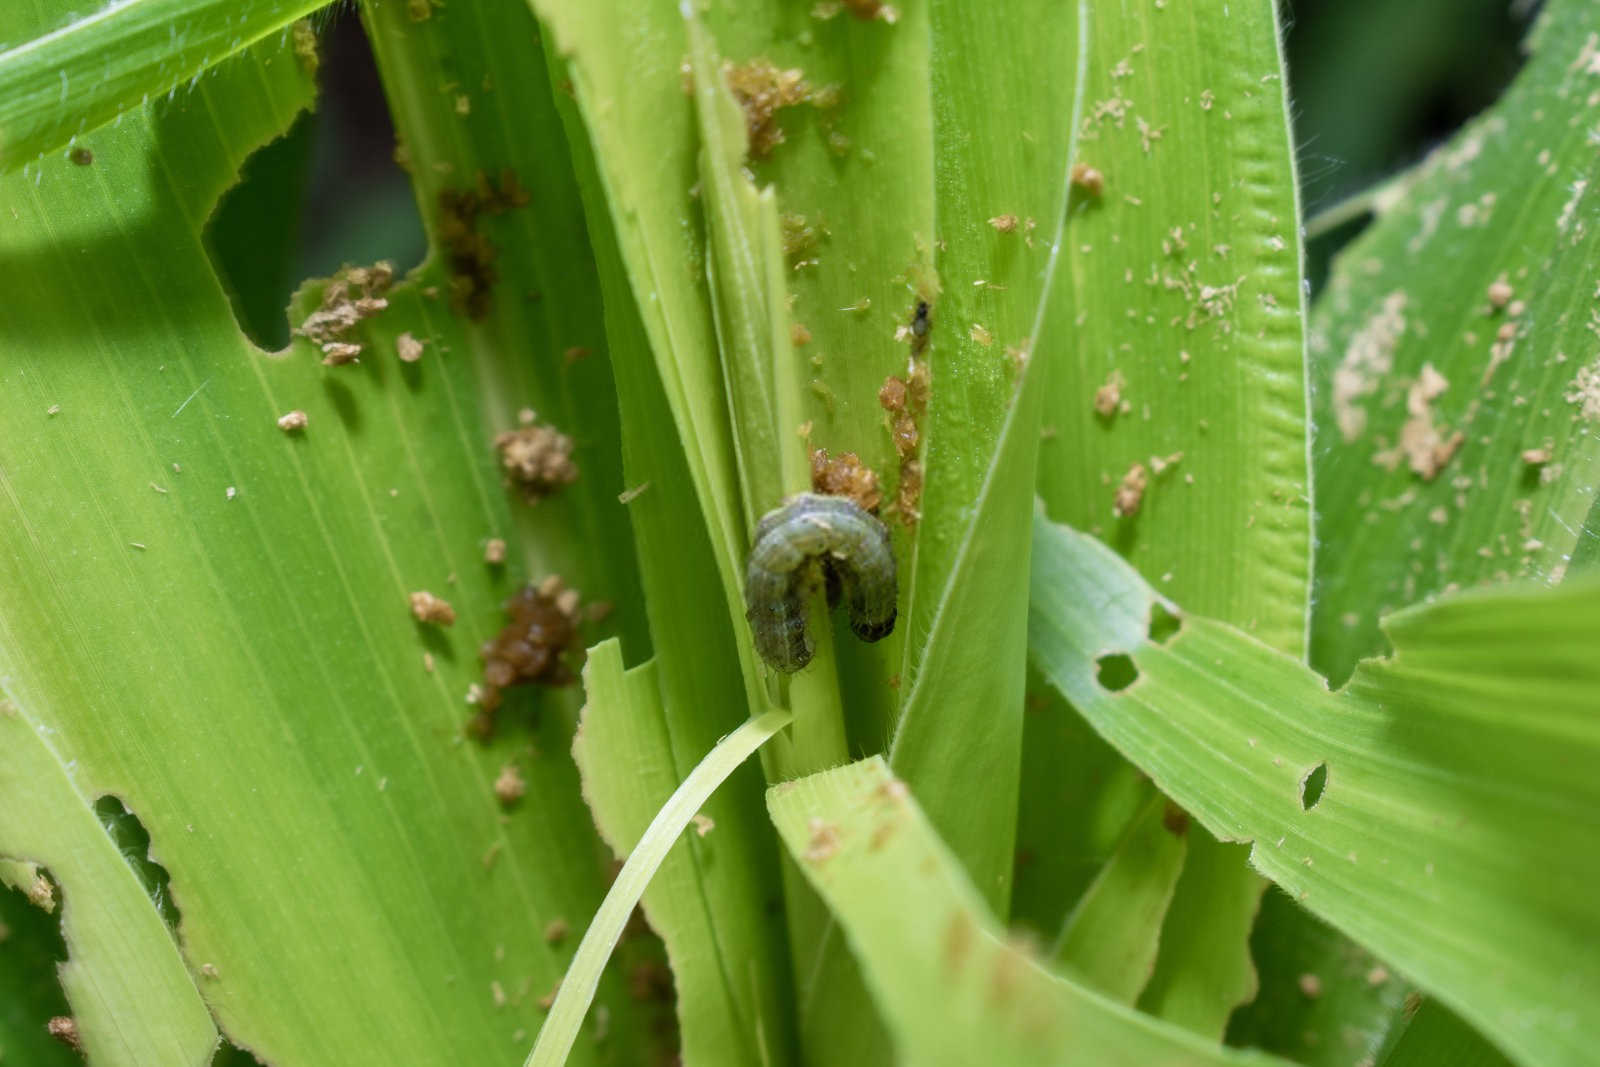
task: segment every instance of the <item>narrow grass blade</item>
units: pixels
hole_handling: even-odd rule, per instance
[[[664,941],[671,966],[683,1060],[699,1064],[776,1063],[784,1056],[769,1046],[775,1035],[760,987],[780,977],[760,967],[746,940],[735,941],[737,915],[715,913],[723,898],[707,885],[708,871],[748,862],[735,826],[724,827],[703,809],[692,814],[696,835],[684,835],[665,857],[641,899],[647,919]],[[655,815],[667,803],[679,782],[655,661],[624,671],[620,646],[611,640],[590,650],[584,673],[587,701],[572,749],[596,823],[620,861],[632,855]],[[745,894],[760,894],[759,871],[749,871]],[[734,772],[748,779],[755,768]]]
[[[720,742],[676,789],[645,830],[612,885],[583,938],[532,1052],[526,1061],[526,1067],[559,1067],[564,1064],[599,983],[600,975],[629,918],[650,881],[689,824],[717,787],[766,741],[792,720],[787,712],[770,711],[746,722]]]

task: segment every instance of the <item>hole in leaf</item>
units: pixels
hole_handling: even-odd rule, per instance
[[[285,135],[250,154],[241,169],[240,180],[222,196],[206,227],[205,242],[218,277],[227,291],[241,330],[258,346],[271,352],[284,348],[291,338],[287,310],[293,291],[304,278],[333,275],[342,264],[390,260],[398,278],[420,263],[426,251],[426,239],[409,180],[394,162],[396,139],[372,54],[353,5],[340,5],[319,29],[318,99],[316,112],[299,115]]]
[[[94,810],[106,832],[137,877],[160,915],[169,928],[175,929],[180,919],[179,912],[169,892],[171,878],[166,869],[149,858],[150,836],[137,816],[130,812],[118,797],[108,794],[96,799]]]
[[[1158,602],[1152,603],[1151,620],[1148,632],[1148,638],[1153,643],[1164,645],[1182,629],[1181,619]]]
[[[234,1044],[224,1036],[210,1062],[210,1067],[267,1067],[264,1063],[249,1051]]]
[[[1138,671],[1131,658],[1123,654],[1114,654],[1101,657],[1097,662],[1097,678],[1101,686],[1110,691],[1121,691],[1138,679]]]
[[[1301,802],[1304,810],[1309,810],[1315,806],[1325,790],[1327,777],[1327,763],[1320,763],[1303,778],[1301,784]]]
[[[42,869],[35,874],[30,865],[5,863],[7,876],[26,880],[15,888],[0,881],[0,959],[6,973],[7,994],[0,1004],[0,1028],[7,1036],[5,1048],[18,1062],[49,1067],[82,1063],[81,1058],[47,1034],[49,1019],[71,1015],[71,1008],[60,985],[58,968],[69,956],[61,930],[60,890],[51,883],[52,910],[48,911],[31,901],[26,885],[37,877],[50,878]]]

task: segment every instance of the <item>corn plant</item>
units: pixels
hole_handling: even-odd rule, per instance
[[[430,252],[417,270],[358,262],[295,291],[281,351],[253,344],[235,313],[272,292],[225,268],[211,219],[253,156],[317,103],[318,1],[121,0],[90,14],[42,0],[0,14],[0,894],[0,1054],[6,1063],[528,1064],[1591,1064],[1600,1033],[1600,653],[1594,486],[1600,483],[1600,205],[1593,186],[1600,16],[1586,0],[1548,0],[1528,40],[1529,60],[1499,104],[1354,208],[1375,215],[1308,306],[1288,94],[1272,0],[895,1],[359,0]],[[229,254],[281,270],[286,220],[262,207]]]

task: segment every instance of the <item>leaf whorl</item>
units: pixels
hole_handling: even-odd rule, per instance
[[[847,498],[802,492],[760,519],[747,567],[746,602],[756,650],[772,668],[788,674],[799,670],[811,660],[815,646],[806,624],[806,602],[823,579],[843,596],[852,632],[863,641],[874,642],[893,632],[897,598],[896,566],[887,528],[880,520]]]

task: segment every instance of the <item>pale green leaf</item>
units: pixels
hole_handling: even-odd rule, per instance
[[[70,15],[59,5],[52,5],[55,22],[37,6],[25,15],[18,3],[0,24],[0,79],[0,173],[9,172],[43,154],[84,138],[98,127],[156,97],[189,88],[210,69],[324,5],[324,0],[116,0],[87,15]],[[310,39],[309,26],[300,39]]]
[[[747,697],[732,620],[726,612],[690,610],[720,579],[716,558],[687,469],[687,458],[633,299],[580,119],[569,105],[564,112],[590,227],[592,247],[605,289],[619,298],[604,301],[605,320],[623,426],[622,441],[630,494],[627,506],[639,558],[661,704],[678,781],[693,771],[696,761],[741,721]],[[702,808],[716,826],[719,863],[696,865],[722,962],[733,960],[749,980],[729,983],[750,1027],[775,1051],[773,1063],[789,1062],[793,1051],[793,1021],[787,983],[789,968],[782,921],[767,906],[781,893],[777,849],[760,804],[763,782],[757,767],[740,769]]]
[[[745,161],[757,181],[776,190],[781,215],[788,300],[783,314],[804,388],[802,419],[778,418],[788,428],[801,421],[810,428],[806,443],[833,456],[854,452],[881,480],[884,513],[902,563],[902,620],[906,609],[904,575],[914,531],[899,518],[900,461],[879,395],[887,377],[907,375],[908,340],[896,334],[912,321],[917,299],[938,300],[933,267],[934,218],[932,96],[929,90],[930,6],[921,2],[897,6],[899,19],[869,21],[807,5],[715,3],[705,14],[734,77],[756,83],[794,71],[803,79],[805,101],[778,111],[772,124],[783,140]],[[891,680],[898,673],[907,629],[903,623],[883,641],[867,646],[846,635],[836,642],[843,703],[855,750],[882,750],[891,731],[900,696]]]
[[[1361,656],[1382,650],[1381,615],[1444,590],[1525,575],[1555,583],[1597,534],[1589,525],[1600,468],[1600,365],[1596,362],[1594,291],[1600,260],[1600,199],[1596,195],[1589,101],[1600,85],[1595,56],[1600,14],[1587,0],[1558,0],[1547,5],[1531,40],[1532,58],[1502,100],[1434,153],[1368,231],[1343,251],[1314,313],[1311,341],[1316,380],[1318,556],[1312,663],[1339,683]]]
[[[1152,975],[1164,920],[1180,875],[1184,869],[1186,818],[1157,793],[1150,798],[1125,832],[1122,840],[1069,915],[1052,953],[1052,960],[1074,979],[1122,1003],[1133,1004]]]
[[[641,832],[632,828],[639,815],[652,809],[648,793],[627,798],[625,787],[597,781],[598,761],[606,761],[608,774],[626,766],[635,771],[659,770],[660,735],[642,742],[652,751],[639,751],[635,739],[610,732],[599,742],[597,754],[590,756],[579,733],[579,762],[588,766],[590,798],[621,841],[634,839],[631,851],[583,937],[526,1067],[558,1067],[565,1062],[594,995],[604,966],[647,887],[713,792],[759,747],[792,720],[788,712],[770,711],[747,721],[721,741],[667,797]],[[634,716],[648,720],[656,717],[653,672],[646,666],[624,675],[618,645],[611,643],[592,650],[598,660],[584,676],[592,704],[607,717]],[[681,863],[656,891],[656,913],[666,919],[669,955],[676,949],[704,952],[710,938],[701,900],[671,898],[693,874]],[[721,1029],[713,1016],[709,1028],[694,1035],[702,1043],[690,1051],[714,1051],[716,1040],[760,1040],[759,1034]],[[697,1011],[718,1013],[718,1004],[688,1004],[679,1014],[689,1022],[698,1022]],[[689,978],[712,978],[702,961],[686,960]],[[751,1051],[724,1047],[725,1062],[745,1062]],[[679,997],[695,997],[706,991],[706,986],[679,986]],[[724,1012],[738,1010],[731,1001],[721,1006]],[[642,784],[648,789],[654,783],[648,776]],[[765,1049],[756,1052],[765,1061]]]
[[[1522,1063],[1546,1065],[1588,1063],[1600,963],[1588,947],[1600,933],[1590,901],[1600,865],[1588,844],[1600,830],[1600,780],[1591,772],[1600,751],[1594,696],[1600,681],[1600,615],[1592,609],[1600,584],[1574,578],[1555,591],[1519,587],[1456,597],[1388,620],[1395,658],[1364,665],[1346,690],[1332,695],[1309,669],[1223,624],[1191,616],[1165,641],[1119,641],[1131,622],[1147,620],[1157,597],[1128,566],[1096,540],[1042,520],[1036,523],[1030,641],[1037,664],[1104,736],[1221,839],[1253,842],[1251,862],[1303,905],[1364,944],[1479,1028]],[[1100,684],[1097,660],[1128,655],[1138,679],[1115,692]],[[1320,795],[1304,789],[1319,766],[1327,775]]]
[[[1109,858],[1126,828],[1153,791],[1147,779],[1105,742],[1035,670],[1030,670],[1022,766],[1023,798],[1018,816],[1016,881],[1011,925],[1024,927],[1048,939],[1055,936],[1073,906]]]
[[[684,17],[672,2],[633,4],[615,0],[584,4],[528,0],[550,35],[550,46],[568,78],[592,153],[595,196],[590,199],[591,214],[603,207],[613,222],[616,245],[629,290],[615,296],[634,300],[687,461],[687,470],[708,530],[729,616],[743,620],[742,566],[747,546],[737,462],[705,273],[707,250],[693,191],[700,181],[694,100],[684,92],[682,65],[688,50]],[[748,642],[741,642],[750,703],[761,700]]]
[[[784,306],[781,243],[775,193],[771,186],[759,191],[743,168],[748,149],[744,116],[725,83],[712,40],[698,19],[687,19],[698,132],[702,146],[699,167],[709,250],[707,269],[712,303],[716,314],[718,344],[740,470],[746,530],[753,530],[759,517],[788,495],[810,487],[809,468],[799,436],[799,382],[792,372],[792,353]],[[780,420],[780,393],[788,418]]]
[[[1190,824],[1187,836],[1187,856],[1161,931],[1160,951],[1155,969],[1138,1002],[1141,1009],[1207,1037],[1221,1040],[1235,1010],[1257,995],[1258,978],[1248,943],[1266,883],[1248,864],[1248,848],[1219,842],[1201,826]]]
[[[419,22],[405,3],[370,3],[362,12],[425,225],[436,247],[441,229],[453,225],[444,198],[514,181],[528,196],[527,207],[479,215],[475,228],[488,241],[499,282],[490,288],[486,312],[477,319],[448,310],[454,273],[448,248],[435,251],[424,268],[423,288],[438,290],[437,298],[424,294],[428,333],[411,330],[426,343],[423,359],[465,363],[472,372],[455,402],[480,409],[484,439],[519,425],[525,410],[573,439],[580,480],[573,488],[529,506],[509,507],[505,525],[480,534],[511,538],[514,562],[522,562],[535,580],[556,572],[591,599],[619,606],[606,623],[643,656],[647,637],[626,510],[616,497],[626,488],[621,468],[620,423],[606,345],[600,286],[551,81],[540,52],[529,45],[538,26],[525,5],[512,0],[437,10]],[[395,336],[407,326],[380,316],[375,344],[384,355],[394,351]],[[449,84],[463,68],[480,71],[476,84],[456,84],[449,93],[424,88]],[[425,453],[440,447],[429,424],[429,444],[417,446],[421,464],[438,470]],[[437,425],[437,436],[461,436],[468,424]]]
[[[775,786],[768,793],[768,807],[788,850],[835,912],[894,1033],[901,1060],[909,1063],[1023,1065],[1061,1064],[1128,1065],[1278,1063],[1268,1056],[1225,1049],[1139,1013],[1048,971],[1020,947],[1009,943],[979,892],[902,781],[894,777],[880,757]]]
[[[689,808],[685,817],[694,823],[695,835],[684,835],[670,851],[661,846],[660,867],[641,898],[647,919],[665,943],[673,975],[684,1060],[698,1064],[774,1063],[784,1057],[762,1044],[770,1039],[751,1002],[754,983],[769,983],[774,976],[762,968],[746,969],[754,960],[744,955],[726,956],[718,942],[714,908],[703,883],[703,870],[738,864],[743,857],[720,847],[728,833],[704,810]],[[584,782],[584,794],[602,833],[620,859],[628,859],[679,785],[655,664],[650,662],[624,672],[620,647],[612,640],[590,650],[584,674],[587,701],[572,751]]]
[[[932,3],[930,82],[934,98],[934,188],[938,207],[936,263],[942,289],[929,357],[933,380],[924,432],[927,477],[914,555],[906,564],[908,637],[899,681],[904,697],[889,752],[892,765],[922,794],[930,816],[994,909],[1008,914],[1013,864],[1026,666],[1025,587],[1017,580],[1026,555],[1042,396],[1037,368],[1069,344],[1067,333],[1043,330],[1063,234],[1064,215],[1086,60],[1088,6],[1032,1],[1015,6],[1002,18],[957,2]],[[1022,246],[1022,232],[1000,233],[986,220],[1005,211],[1044,221],[1035,247]],[[971,803],[971,793],[982,790],[985,803]]]

